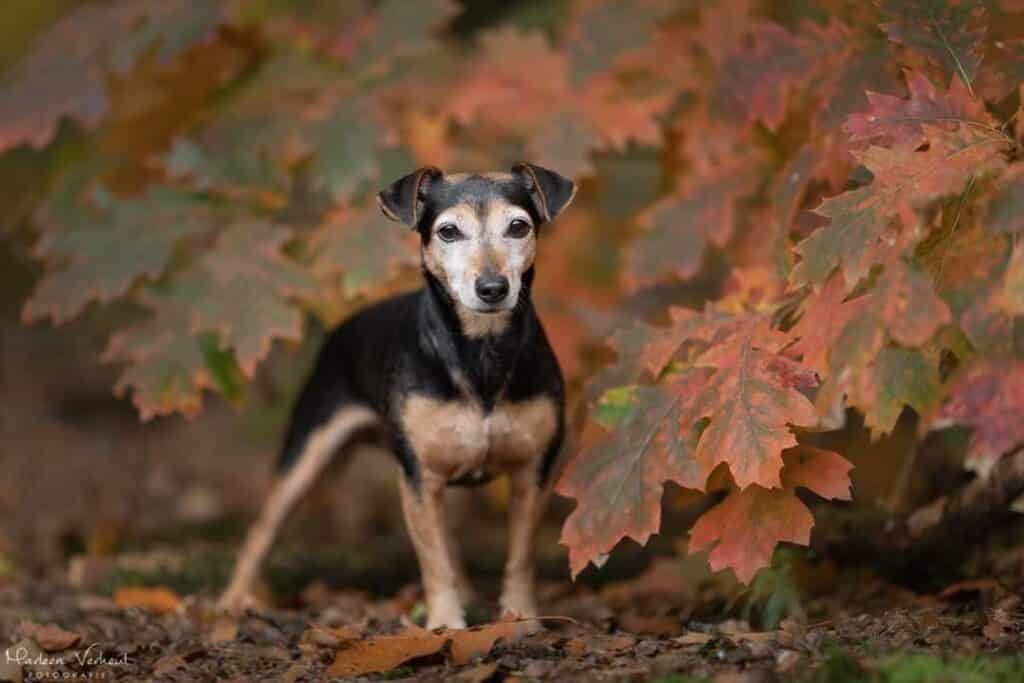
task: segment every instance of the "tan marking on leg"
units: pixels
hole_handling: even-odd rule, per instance
[[[464,522],[471,509],[473,492],[468,490],[450,489],[445,491],[446,502],[446,530],[449,556],[449,560],[455,573],[456,581],[456,590],[463,610],[470,604],[474,596],[474,591],[466,573],[459,540],[462,536]]]
[[[538,614],[534,594],[534,561],[533,552],[534,538],[549,497],[551,487],[541,487],[537,480],[537,462],[517,470],[510,475],[508,550],[500,605],[503,612],[512,612],[522,617],[534,617]]]
[[[228,586],[219,601],[219,607],[223,610],[237,613],[252,605],[251,588],[258,575],[259,569],[281,525],[296,503],[308,490],[330,463],[339,446],[357,429],[371,425],[378,419],[375,413],[363,407],[350,407],[339,410],[329,422],[311,434],[299,458],[285,475],[277,481],[258,518],[248,532]]]
[[[428,614],[427,628],[432,629],[444,626],[450,628],[465,628],[464,614],[457,590],[457,576],[451,560],[445,524],[443,497],[446,481],[427,471],[423,471],[419,491],[414,491],[407,478],[401,473],[399,482],[403,512],[407,528],[418,558]]]

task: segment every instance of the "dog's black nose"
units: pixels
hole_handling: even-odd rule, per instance
[[[508,294],[510,289],[508,279],[501,275],[483,275],[476,280],[475,285],[475,289],[478,296],[481,300],[489,304],[496,304],[504,300]]]

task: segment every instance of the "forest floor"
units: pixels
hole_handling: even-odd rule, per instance
[[[91,559],[74,563],[70,579],[0,580],[0,633],[10,645],[0,663],[0,680],[251,681],[391,680],[452,681],[657,681],[661,683],[767,681],[938,683],[1024,682],[1024,625],[1020,596],[996,580],[965,581],[934,595],[913,594],[865,575],[845,576],[830,595],[802,601],[799,610],[770,629],[757,624],[758,618],[703,621],[707,606],[698,606],[680,579],[678,560],[661,557],[636,577],[599,586],[544,580],[539,597],[547,616],[539,629],[535,622],[493,621],[493,602],[483,601],[469,613],[476,626],[461,632],[433,633],[414,625],[424,614],[417,583],[409,583],[389,598],[372,598],[368,592],[329,588],[324,581],[314,581],[281,605],[231,620],[216,614],[210,589],[188,594],[188,579],[166,573],[142,579],[136,557],[133,573],[122,572],[106,561]]]

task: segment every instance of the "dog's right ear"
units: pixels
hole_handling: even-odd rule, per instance
[[[443,174],[438,168],[429,166],[420,169],[397,180],[378,194],[377,199],[383,213],[391,220],[402,222],[412,228],[417,226],[421,213],[420,206],[431,183],[440,178]]]

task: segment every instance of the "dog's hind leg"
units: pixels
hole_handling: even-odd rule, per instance
[[[298,457],[287,472],[277,481],[257,520],[248,531],[228,586],[218,603],[219,609],[238,614],[254,604],[251,591],[262,563],[280,527],[297,502],[308,490],[330,463],[336,452],[352,434],[377,422],[377,415],[369,409],[361,406],[350,406],[338,410],[328,421],[308,435]]]

